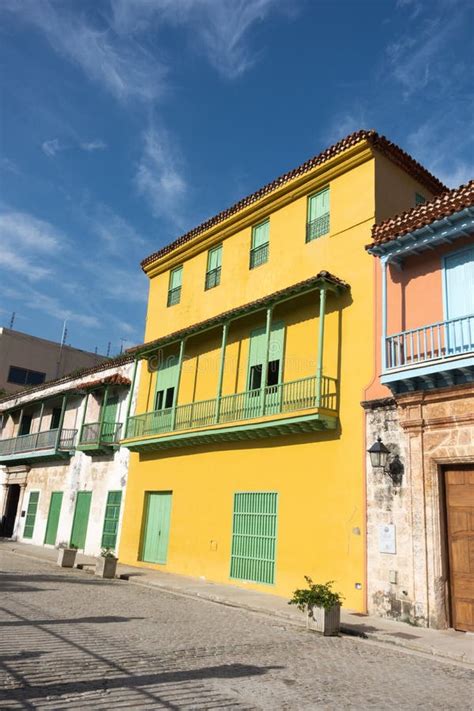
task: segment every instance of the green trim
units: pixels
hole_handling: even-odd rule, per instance
[[[325,324],[326,288],[320,288],[320,302],[319,325],[318,351],[317,358],[317,391],[316,402],[318,408],[321,402],[322,381],[323,367],[324,336]]]
[[[86,395],[85,400],[82,416],[81,420],[81,424],[79,432],[79,444],[81,440],[87,412],[89,396],[89,390]]]
[[[71,455],[71,451],[58,450],[53,448],[48,450],[32,451],[25,453],[6,455],[0,455],[0,464],[9,464],[10,462],[23,463],[27,463],[34,462],[38,460],[69,459]]]
[[[287,435],[315,431],[336,429],[338,421],[337,415],[332,416],[315,413],[309,415],[294,417],[230,427],[219,428],[162,436],[152,436],[148,438],[134,441],[122,441],[121,445],[133,451],[141,451],[156,450],[174,447],[191,446],[213,442],[258,439],[281,435]]]
[[[220,407],[222,392],[223,380],[225,361],[225,355],[228,335],[229,327],[229,323],[225,323],[223,326],[222,338],[220,355],[220,359],[218,379],[218,383],[216,401],[216,407],[215,422],[218,423],[219,419],[220,411]]]
[[[40,432],[41,430],[42,421],[44,412],[44,408],[45,404],[44,399],[42,402],[41,400],[41,405],[39,421],[38,427],[37,431]]]
[[[58,431],[56,441],[56,450],[58,450],[61,439],[61,436],[65,414],[66,406],[68,399],[68,394],[65,394],[62,399],[61,412],[60,419],[58,425]]]

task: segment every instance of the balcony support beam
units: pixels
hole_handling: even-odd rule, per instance
[[[58,425],[58,430],[57,434],[56,439],[55,449],[58,450],[60,445],[61,434],[63,426],[64,419],[67,401],[69,395],[65,394],[62,399],[60,418]]]
[[[21,429],[23,418],[24,409],[22,408],[21,407],[19,420],[18,427],[17,436],[20,436]]]
[[[128,432],[128,421],[130,416],[135,385],[136,381],[138,366],[138,358],[135,358],[134,364],[132,380],[130,388],[125,420],[125,428],[124,435],[126,439]]]
[[[109,388],[107,384],[105,387],[102,405],[100,415],[99,421],[98,442],[100,442],[102,437],[102,431],[105,417],[105,413],[107,402]]]
[[[318,341],[317,364],[317,370],[316,374],[317,378],[316,383],[317,390],[316,397],[316,406],[320,408],[321,402],[323,375],[323,365],[324,343],[325,320],[326,302],[326,288],[322,287],[320,291],[319,328]]]
[[[263,416],[265,412],[265,408],[266,390],[268,377],[268,368],[271,337],[273,306],[269,306],[266,311],[266,320],[265,341],[264,360],[262,364],[261,386],[260,407],[260,415]]]
[[[229,322],[225,322],[223,326],[222,335],[222,339],[220,355],[220,359],[217,391],[215,413],[215,423],[219,423],[220,409],[221,399],[222,395],[223,379],[225,363],[225,357],[228,334],[229,326]]]
[[[172,412],[171,425],[171,430],[175,429],[176,418],[178,401],[180,384],[184,354],[186,340],[185,338],[181,340],[178,361],[178,373],[176,383],[176,388]]]
[[[41,432],[41,428],[44,411],[44,399],[41,403],[41,405],[39,421],[37,433],[36,442],[36,446],[38,446],[39,436]]]
[[[83,430],[86,418],[88,405],[89,395],[89,391],[87,391],[85,398],[79,432],[79,442],[82,442]]]

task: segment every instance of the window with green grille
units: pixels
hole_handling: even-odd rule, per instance
[[[234,494],[233,527],[230,576],[236,579],[271,584],[275,582],[275,562],[277,519],[277,493],[267,492],[244,492]]]
[[[253,269],[267,262],[269,257],[269,221],[268,219],[252,228],[252,240],[251,244],[249,268]]]
[[[306,232],[306,241],[309,242],[328,233],[330,228],[329,188],[328,187],[315,194],[310,196],[308,200],[308,218]]]
[[[31,492],[29,498],[28,507],[26,517],[24,530],[23,537],[31,539],[33,535],[34,528],[38,505],[39,496],[39,492]]]
[[[108,494],[105,515],[101,547],[115,549],[117,540],[118,528],[120,512],[122,493],[121,491],[109,491]]]
[[[168,307],[179,303],[181,298],[182,276],[183,268],[184,267],[180,266],[170,271],[170,276],[168,294],[167,305]]]
[[[205,289],[208,290],[219,285],[220,283],[222,260],[222,244],[208,251],[208,259],[205,283]]]

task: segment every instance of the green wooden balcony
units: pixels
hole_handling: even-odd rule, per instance
[[[46,459],[65,458],[69,457],[74,445],[77,430],[73,429],[52,429],[23,435],[12,438],[0,440],[0,464],[16,463],[16,464],[33,462],[40,459]]]
[[[122,427],[122,423],[112,422],[95,422],[82,425],[78,443],[76,448],[90,455],[110,453],[119,446]]]
[[[323,376],[320,383],[316,375],[306,378],[222,397],[149,412],[130,417],[127,422],[126,435],[122,444],[135,451],[191,445],[214,441],[225,441],[256,438],[318,430],[334,429],[337,425],[337,410],[338,404],[337,381],[333,378]]]

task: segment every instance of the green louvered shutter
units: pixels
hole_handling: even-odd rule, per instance
[[[275,580],[275,566],[277,515],[277,493],[267,492],[246,492],[234,494],[233,530],[232,543],[230,577],[237,579],[262,583],[273,584]]]
[[[268,261],[269,251],[269,230],[270,224],[269,219],[252,228],[252,241],[250,255],[250,270]]]
[[[330,197],[329,188],[326,188],[309,197],[307,233],[306,240],[310,241],[323,235],[329,233],[330,217],[330,206],[329,199]]]
[[[205,289],[207,290],[219,285],[220,282],[222,259],[222,244],[208,251],[208,261],[206,274]]]
[[[115,549],[117,540],[118,528],[120,512],[122,493],[121,491],[109,491],[107,499],[103,530],[101,546],[105,548]]]
[[[38,505],[39,496],[39,492],[31,492],[30,494],[24,529],[23,537],[31,539],[33,535],[34,528]]]
[[[63,496],[63,492],[52,492],[51,496],[48,516],[45,537],[44,543],[48,545],[55,545]]]
[[[180,303],[182,281],[182,277],[183,267],[179,266],[171,271],[170,274],[167,306],[171,306]]]

